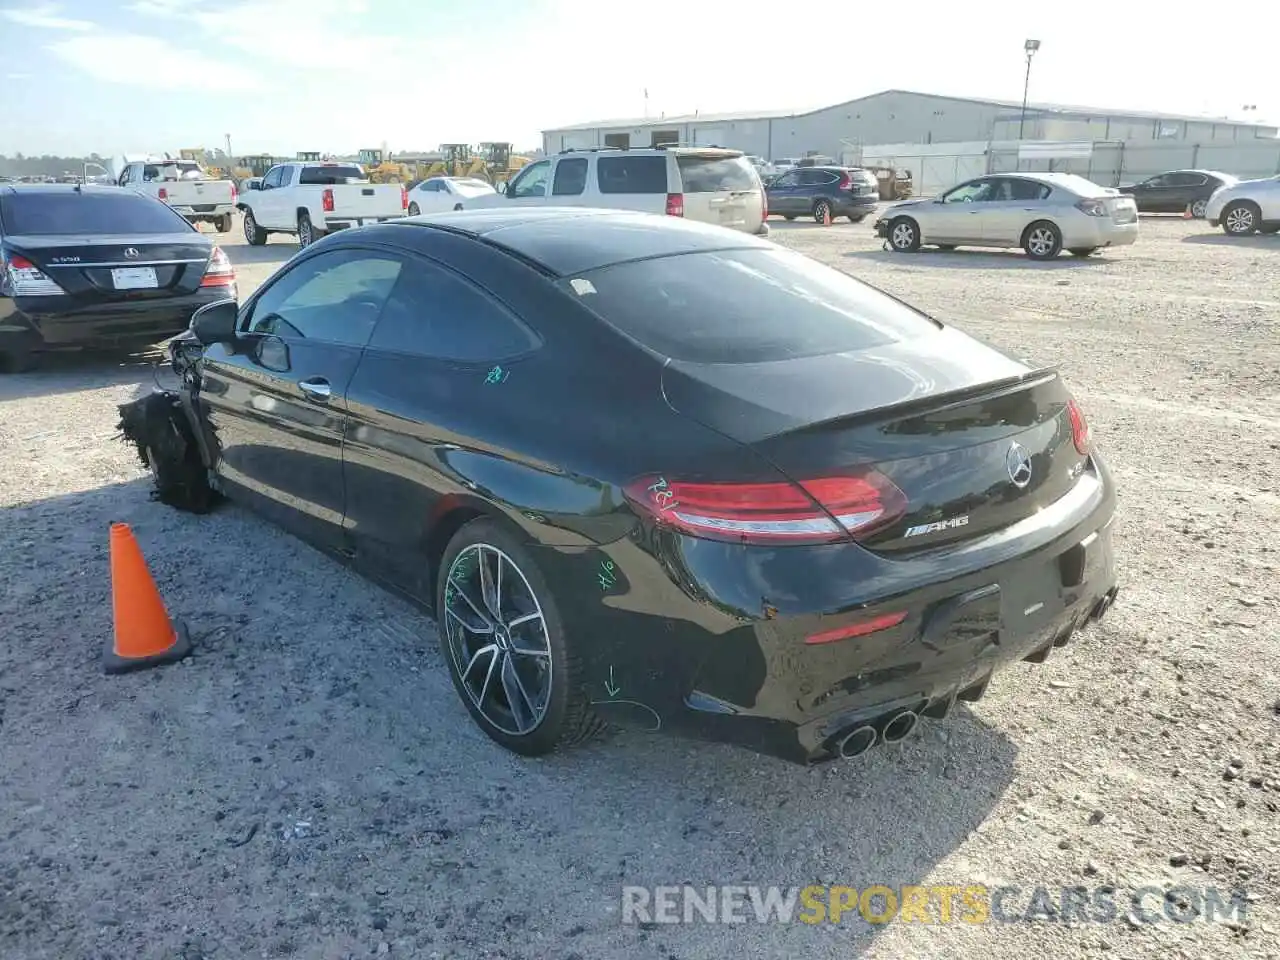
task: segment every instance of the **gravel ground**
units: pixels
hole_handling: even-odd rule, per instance
[[[1230,241],[1202,224],[1149,218],[1135,248],[1041,265],[1010,253],[889,254],[863,226],[775,223],[774,239],[863,277],[1024,358],[1062,364],[1122,485],[1117,545],[1123,592],[1109,617],[1038,667],[1020,663],[999,676],[985,700],[861,760],[807,770],[731,749],[627,733],[546,761],[522,761],[495,748],[470,722],[451,688],[431,624],[412,608],[236,507],[193,518],[149,502],[147,480],[129,449],[114,441],[115,405],[150,387],[152,373],[142,358],[78,357],[0,383],[0,957],[18,960],[295,957],[717,958],[721,957],[1280,958],[1280,686],[1276,533],[1280,525],[1280,299],[1280,237]],[[1014,884],[1005,912],[1025,912],[1032,887],[1115,886],[1121,909],[1115,923],[941,923],[639,926],[620,923],[621,885],[680,884]],[[181,666],[105,679],[97,661],[111,631],[106,529],[113,519],[132,524],[171,610],[190,624],[197,654]],[[1247,917],[1240,923],[1132,923],[1127,892],[1171,885],[1248,889]],[[281,241],[256,249],[228,243],[248,287],[296,249]]]

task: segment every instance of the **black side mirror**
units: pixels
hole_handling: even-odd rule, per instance
[[[260,191],[262,188],[262,184],[261,180],[255,178],[248,181],[247,185],[247,189],[251,191]]]
[[[229,299],[212,302],[196,310],[191,318],[190,327],[196,338],[202,345],[207,346],[217,343],[230,343],[236,340],[236,327],[239,310],[237,301]]]

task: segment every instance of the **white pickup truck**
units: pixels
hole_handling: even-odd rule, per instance
[[[213,224],[218,232],[226,233],[232,229],[237,197],[236,187],[232,181],[211,179],[199,165],[193,161],[164,159],[128,162],[117,179],[118,185],[155,197],[165,202],[191,223],[206,222]]]
[[[271,167],[256,186],[249,182],[250,189],[241,195],[238,206],[243,212],[243,223],[246,240],[251,245],[263,245],[271,233],[286,233],[296,235],[300,245],[305,248],[331,231],[404,217],[407,210],[407,194],[401,184],[371,184],[361,166],[355,164],[327,162],[291,162]]]

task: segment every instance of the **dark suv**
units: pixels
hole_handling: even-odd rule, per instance
[[[790,220],[803,215],[811,215],[820,223],[829,215],[833,218],[844,215],[856,224],[875,211],[879,198],[879,186],[875,176],[867,170],[837,166],[814,166],[793,169],[772,180],[767,186],[768,209],[769,215],[780,215]]]

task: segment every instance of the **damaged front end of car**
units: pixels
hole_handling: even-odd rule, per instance
[[[219,498],[208,482],[208,469],[197,434],[195,396],[198,389],[197,360],[202,348],[192,334],[186,333],[173,339],[168,346],[170,364],[183,383],[180,390],[157,389],[147,395],[118,406],[120,438],[134,446],[143,465],[150,470],[154,483],[153,498],[181,510],[203,514],[213,507]]]

